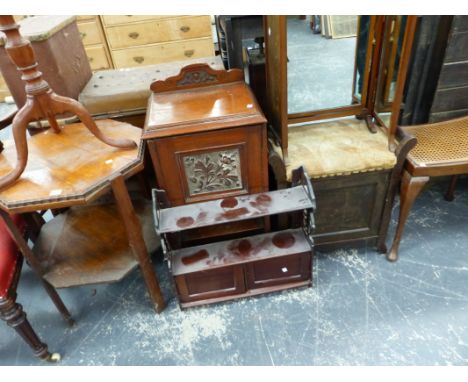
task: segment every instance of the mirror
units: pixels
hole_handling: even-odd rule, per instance
[[[288,103],[288,114],[301,113],[315,110],[330,109],[360,103],[362,89],[366,86],[363,82],[366,65],[369,59],[368,43],[370,16],[287,16],[287,61]],[[359,64],[355,74],[355,62]]]
[[[389,126],[392,106],[394,99],[398,74],[400,67],[401,55],[407,20],[407,16],[386,16],[385,21],[379,75],[377,85],[377,90],[375,106],[375,111],[386,126]]]
[[[364,97],[363,96],[367,89],[368,77],[364,75],[369,71],[370,59],[367,54],[371,27],[371,17],[367,15],[363,16],[358,16],[358,22],[355,61],[355,68],[353,82],[353,103],[359,103]],[[367,61],[366,58],[369,58]]]

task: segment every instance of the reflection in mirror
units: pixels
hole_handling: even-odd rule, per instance
[[[400,65],[400,59],[407,19],[407,16],[387,16],[385,23],[385,30],[381,58],[377,89],[376,106],[376,111],[383,122],[388,126],[390,120],[392,104],[394,99],[397,79]]]
[[[356,46],[355,63],[355,68],[353,88],[353,102],[360,102],[362,98],[363,89],[367,86],[367,81],[365,81],[365,77],[364,73],[368,67],[366,67],[366,55],[367,51],[370,27],[371,21],[371,16],[365,15],[358,18],[358,30]]]
[[[288,65],[287,69],[288,89],[288,114],[312,111],[350,105],[353,101],[352,93],[353,85],[358,23],[358,16],[287,16],[287,43]],[[364,55],[365,57],[365,47],[363,42]],[[357,83],[361,79],[359,75]]]

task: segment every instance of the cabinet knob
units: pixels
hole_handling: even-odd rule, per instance
[[[140,64],[144,61],[144,57],[142,56],[137,56],[133,57],[133,60],[138,63]]]
[[[190,27],[188,26],[183,26],[180,28],[180,32],[181,31],[185,33],[189,31],[190,29]]]
[[[85,37],[88,35],[84,32],[80,32],[80,35],[82,40],[86,38]]]
[[[185,49],[184,54],[187,58],[188,57],[194,56],[193,55],[195,51],[192,49],[188,50],[186,50]]]
[[[137,32],[132,32],[128,34],[129,37],[133,39],[137,39],[139,37],[139,33]]]
[[[91,62],[95,59],[92,57],[88,57],[88,61]]]

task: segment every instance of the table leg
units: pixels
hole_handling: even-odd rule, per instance
[[[12,238],[15,242],[28,264],[40,278],[46,291],[66,322],[70,325],[75,324],[70,313],[64,304],[54,287],[42,278],[42,267],[27,244],[23,236],[13,221],[8,213],[0,209],[0,214],[5,222],[8,231]]]
[[[411,208],[416,198],[422,190],[425,184],[429,181],[429,177],[412,177],[405,169],[402,179],[400,195],[400,210],[398,223],[394,239],[390,251],[387,255],[387,259],[390,261],[394,261],[398,260],[398,251],[404,227]]]
[[[165,308],[165,304],[156,275],[153,268],[150,257],[147,251],[142,232],[141,224],[135,212],[123,178],[122,176],[117,176],[110,181],[116,201],[117,206],[124,224],[130,247],[138,261],[143,274],[148,291],[155,306],[155,310],[159,313]]]
[[[444,196],[445,200],[449,201],[453,201],[454,199],[454,194],[457,181],[458,177],[458,175],[453,175],[451,178],[449,186]]]
[[[36,357],[49,361],[55,362],[61,359],[59,353],[50,353],[46,344],[42,342],[30,324],[25,313],[24,312],[22,306],[16,302],[16,293],[9,296],[5,299],[0,299],[0,318],[4,321],[17,332],[30,347]]]

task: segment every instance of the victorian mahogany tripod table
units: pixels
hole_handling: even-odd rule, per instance
[[[25,83],[26,103],[17,113],[12,122],[12,134],[15,142],[6,144],[0,160],[0,212],[13,238],[31,266],[45,281],[54,300],[65,316],[69,315],[54,288],[115,281],[119,280],[138,264],[141,269],[151,297],[158,312],[163,309],[164,303],[148,252],[155,248],[155,235],[147,235],[146,243],[139,218],[151,220],[151,209],[141,205],[134,208],[123,180],[143,170],[143,149],[141,143],[141,130],[131,125],[111,120],[94,121],[86,109],[77,100],[57,95],[43,78],[38,66],[31,43],[20,34],[19,29],[12,16],[0,16],[0,29],[6,36],[5,48],[11,60],[22,74],[21,78]],[[10,214],[64,208],[71,207],[42,227],[34,247],[35,257],[11,220]],[[26,128],[29,122],[47,119],[51,128],[26,140]],[[78,116],[82,122],[60,127],[55,116],[70,113]],[[111,189],[117,204],[88,204]]]
[[[99,140],[81,123],[62,126],[60,134],[56,134],[51,130],[32,136],[28,141],[29,160],[21,177],[8,187],[0,189],[0,213],[22,253],[33,269],[44,279],[55,298],[65,309],[54,289],[87,284],[104,283],[120,280],[138,264],[141,268],[146,285],[156,310],[160,312],[165,305],[148,253],[157,247],[157,239],[152,229],[151,202],[132,203],[124,179],[132,176],[143,170],[143,149],[140,129],[129,124],[110,120],[97,121],[100,131],[111,139],[126,137],[139,144],[133,149],[122,150],[108,145]],[[10,214],[17,213],[27,214],[31,212],[52,209],[61,209],[70,207],[42,227],[32,251],[11,220]],[[4,150],[0,156],[0,177],[9,172],[16,162],[15,147],[11,141],[6,141]],[[115,203],[92,202],[110,191],[114,191]]]

